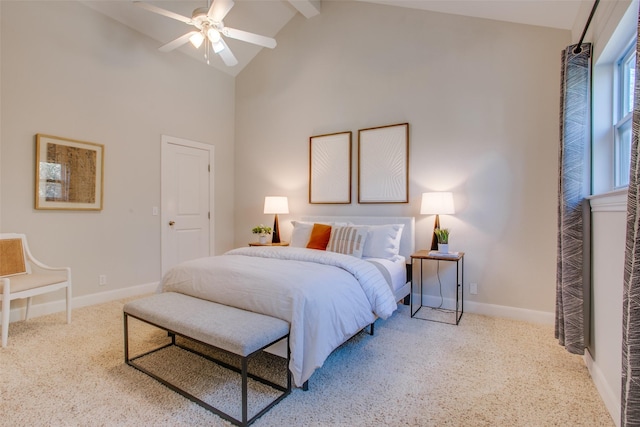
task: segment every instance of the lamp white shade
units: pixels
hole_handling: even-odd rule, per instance
[[[288,198],[281,196],[266,196],[264,206],[264,214],[289,214],[288,203]]]
[[[214,43],[212,43],[212,47],[215,53],[219,53],[223,51],[225,49],[225,45],[219,40],[218,42]]]
[[[204,36],[201,32],[197,32],[192,35],[189,39],[189,40],[195,48],[199,48],[202,44],[204,40]]]
[[[422,200],[420,214],[455,214],[453,195],[451,192],[427,192],[422,194]]]
[[[221,38],[220,34],[217,30],[213,28],[209,28],[207,31],[207,37],[212,44],[218,43],[219,42]]]

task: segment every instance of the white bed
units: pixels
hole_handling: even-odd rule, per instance
[[[393,286],[393,291],[397,302],[408,296],[410,292],[410,277],[407,277],[408,266],[410,266],[410,257],[415,251],[415,217],[388,217],[366,216],[305,216],[300,218],[301,221],[326,223],[344,223],[362,225],[403,224],[402,236],[400,241],[399,250],[399,254],[405,261],[399,260],[393,264],[396,266],[390,269],[395,271]],[[387,266],[392,262],[387,260],[382,262]]]
[[[290,323],[290,367],[296,386],[302,386],[335,348],[379,318],[388,318],[397,308],[396,302],[409,294],[402,268],[413,248],[413,218],[353,217],[307,217],[306,221],[359,224],[376,225],[375,230],[383,229],[382,224],[407,224],[407,230],[402,229],[410,243],[402,245],[403,254],[391,260],[379,259],[372,261],[341,253],[297,247],[251,247],[234,249],[223,255],[189,261],[172,268],[163,278],[160,290],[178,292],[286,320]],[[388,267],[388,275],[381,272],[384,266]]]

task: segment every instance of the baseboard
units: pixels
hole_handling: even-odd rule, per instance
[[[470,301],[464,301],[464,308],[465,312],[537,323],[548,324],[554,324],[555,313],[538,311],[520,308],[481,303]],[[158,289],[159,281],[130,287],[113,290],[72,298],[72,308],[78,308],[108,302],[119,299],[152,293]],[[60,312],[65,310],[65,300],[61,300],[40,304],[33,304],[30,317],[36,317]],[[11,309],[10,322],[16,321],[24,318],[24,307]],[[445,306],[455,307],[455,301],[445,300]],[[423,302],[430,305],[437,304],[436,299]]]
[[[613,421],[617,427],[620,427],[621,409],[621,403],[620,396],[612,391],[597,363],[592,358],[589,351],[585,351],[584,360],[592,379]]]
[[[464,312],[485,315],[493,317],[506,318],[542,324],[549,324],[553,325],[555,321],[555,313],[539,311],[527,309],[475,302],[464,300]],[[428,295],[423,295],[422,302],[424,305],[452,310],[456,308],[456,302],[455,298],[446,298],[442,299],[438,296]]]
[[[124,288],[84,296],[76,298],[73,298],[73,308],[77,308],[99,304],[125,298],[127,298],[156,292],[159,285],[159,281],[150,283]],[[64,300],[62,304],[64,307]]]
[[[78,297],[72,297],[72,309],[99,304],[125,298],[152,293],[158,289],[159,282],[155,282],[124,288],[116,289]],[[66,303],[64,298],[59,300],[40,304],[34,303],[31,308],[30,313],[30,318],[66,311]],[[11,309],[10,318],[10,322],[12,322],[24,319],[25,306],[22,306]]]
[[[508,318],[510,319],[542,324],[549,324],[553,325],[555,322],[555,313],[551,312],[546,312],[520,308],[474,302],[475,301],[464,301],[464,311],[466,312],[496,317]]]

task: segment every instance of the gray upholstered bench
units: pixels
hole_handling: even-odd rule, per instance
[[[167,292],[132,301],[124,305],[124,342],[126,363],[147,374],[196,403],[237,425],[247,426],[270,409],[291,392],[291,374],[288,368],[288,357],[286,387],[248,373],[248,360],[265,348],[284,338],[289,338],[289,326],[288,322],[268,316],[239,309],[177,293]],[[161,350],[170,346],[178,346],[240,373],[242,378],[242,420],[237,419],[162,378],[137,363],[136,360]],[[129,316],[167,331],[171,339],[171,343],[134,357],[129,356]],[[248,377],[261,382],[281,392],[279,396],[250,419],[248,419]],[[241,357],[241,368],[239,369],[195,351],[176,342],[176,335],[186,338]]]

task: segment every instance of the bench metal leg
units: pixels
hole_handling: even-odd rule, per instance
[[[286,364],[287,378],[287,386],[285,387],[248,372],[248,359],[265,349],[259,350],[247,356],[241,357],[241,368],[239,369],[176,342],[176,335],[226,353],[234,354],[167,329],[135,316],[131,316],[141,321],[167,331],[171,343],[130,358],[129,337],[129,314],[124,312],[124,344],[125,362],[129,365],[155,379],[170,389],[228,421],[239,426],[248,426],[278,403],[290,393],[292,388],[292,375],[289,369],[290,355],[289,351]],[[233,417],[166,380],[136,363],[136,360],[171,346],[175,346],[195,354],[233,371],[241,374],[242,382],[242,415],[240,420]],[[273,388],[283,393],[250,419],[248,417],[248,377]],[[286,334],[287,342],[289,348],[289,336]],[[272,346],[273,342],[264,347]],[[280,337],[276,342],[284,338]]]
[[[243,357],[241,362],[242,376],[242,421],[243,425],[247,425],[248,413],[248,390],[247,367],[247,358]]]
[[[124,349],[125,363],[129,364],[129,355],[128,334],[128,317],[127,313],[123,313],[124,331]]]

